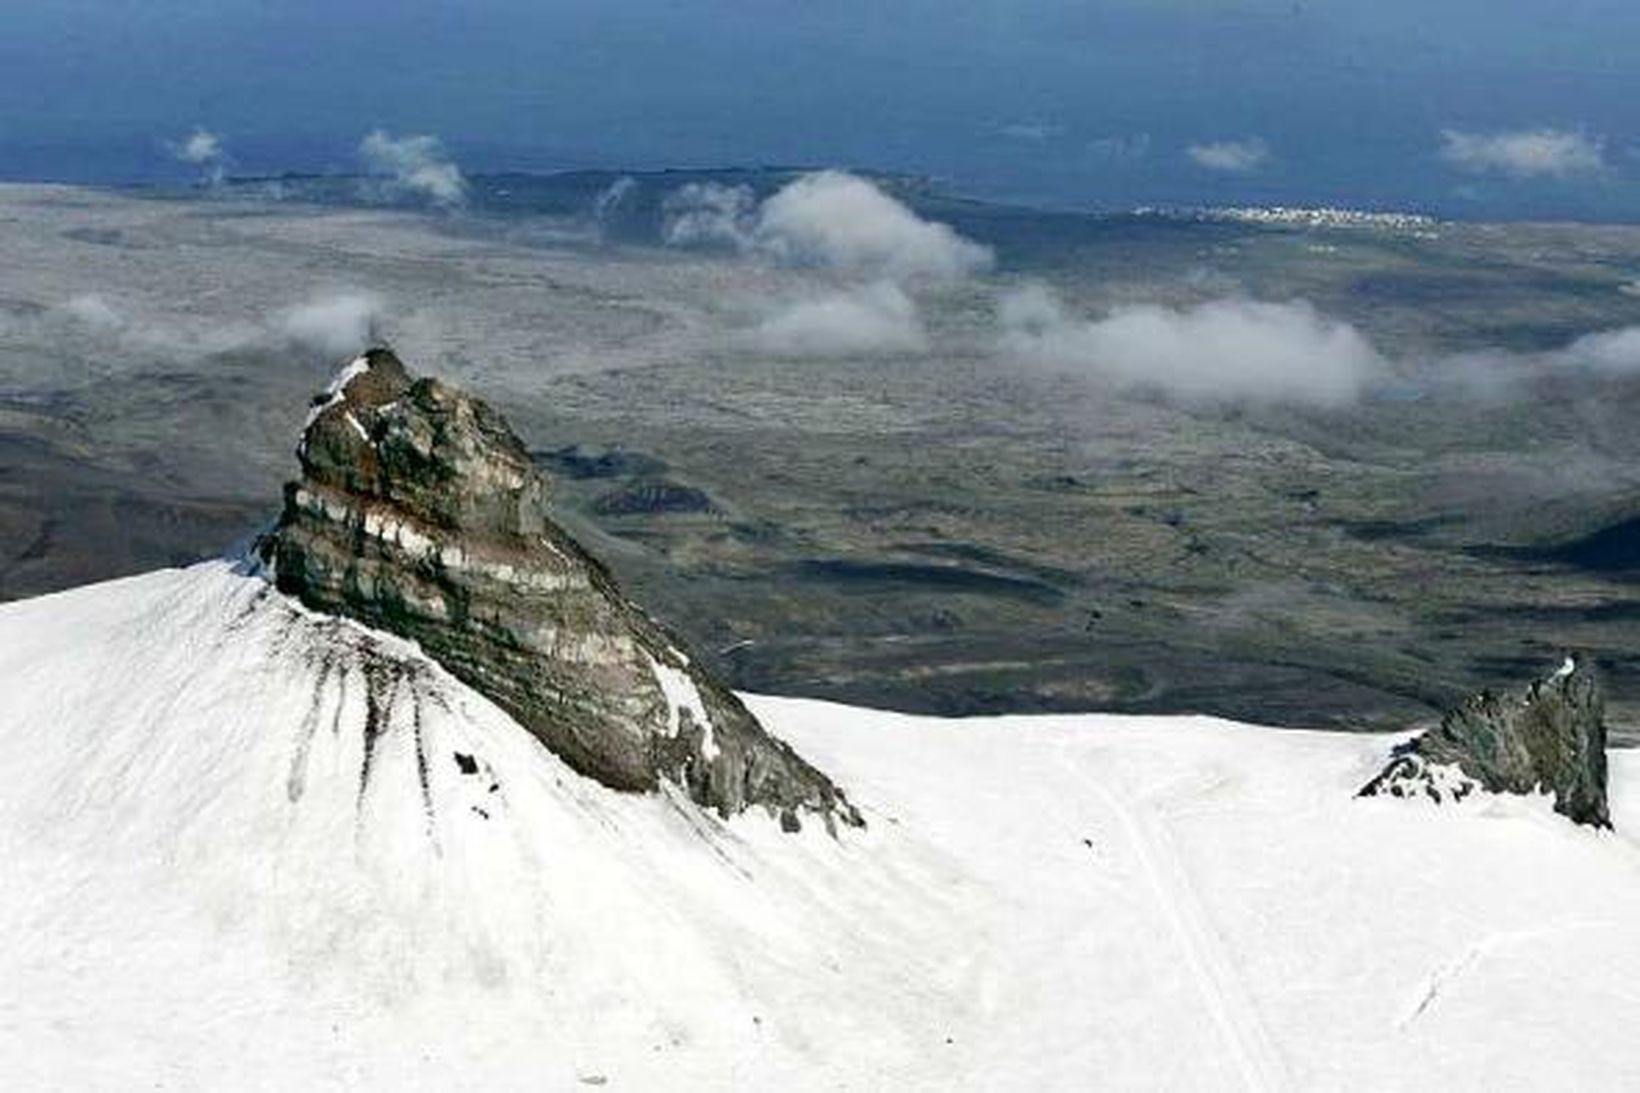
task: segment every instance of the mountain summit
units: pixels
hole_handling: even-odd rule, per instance
[[[320,612],[345,616],[414,641],[452,674],[496,703],[571,767],[617,790],[651,791],[670,781],[724,817],[760,805],[797,831],[801,812],[859,827],[862,819],[830,780],[766,731],[733,694],[706,673],[675,638],[623,596],[606,570],[542,512],[549,486],[501,415],[486,403],[434,378],[412,378],[392,351],[377,347],[354,359],[315,401],[298,449],[303,477],[287,486],[282,517],[262,546],[280,589]]]

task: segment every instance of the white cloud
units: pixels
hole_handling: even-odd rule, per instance
[[[989,248],[963,238],[947,225],[926,220],[866,179],[841,171],[827,170],[803,175],[757,205],[749,189],[708,183],[688,185],[669,198],[665,238],[674,245],[709,244],[726,245],[786,264],[820,266],[871,278],[956,280],[988,268],[994,258]]]
[[[180,141],[167,143],[172,155],[180,162],[202,168],[204,181],[212,185],[218,184],[224,179],[227,158],[221,137],[202,128],[196,128],[189,136]]]
[[[798,357],[843,357],[890,353],[916,353],[927,349],[927,336],[914,301],[897,285],[886,280],[868,285],[846,288],[816,298],[789,303],[746,334],[745,341],[750,348],[772,355]]]
[[[1598,172],[1605,168],[1603,142],[1584,133],[1550,128],[1477,134],[1449,129],[1442,131],[1441,159],[1458,168],[1473,173],[1500,173],[1516,177],[1565,177]]]
[[[762,246],[785,260],[890,277],[924,276],[955,280],[987,268],[993,260],[989,249],[961,237],[947,225],[925,220],[870,182],[848,173],[827,170],[800,177],[765,201],[758,216],[758,236]]]
[[[1228,140],[1202,143],[1189,146],[1185,152],[1197,165],[1210,170],[1233,173],[1250,173],[1263,165],[1270,155],[1270,148],[1264,140],[1255,137],[1242,140]]]
[[[453,206],[464,202],[467,191],[467,182],[456,164],[451,160],[438,138],[430,135],[416,135],[394,138],[382,130],[374,130],[361,141],[359,153],[370,171],[391,176],[393,186],[400,190],[424,196],[436,205]]]
[[[220,137],[201,128],[196,128],[194,132],[184,140],[173,144],[173,153],[177,159],[185,163],[201,165],[219,160],[224,156]]]
[[[337,357],[358,352],[370,345],[382,310],[381,300],[369,293],[346,291],[314,298],[280,313],[271,323],[271,332],[281,339],[318,350],[328,355]]]
[[[1191,402],[1234,401],[1284,402],[1326,406],[1347,403],[1385,369],[1384,360],[1354,327],[1328,318],[1305,301],[1275,303],[1229,298],[1182,309],[1151,305],[1127,306],[1094,320],[1071,316],[1053,293],[1032,285],[1003,298],[999,311],[1001,351],[1017,360],[1038,365],[1089,370],[1124,386],[1155,391]]]

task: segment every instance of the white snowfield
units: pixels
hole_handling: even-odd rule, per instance
[[[1539,799],[1475,798],[1455,806],[1352,796],[1382,763],[1386,739],[1264,730],[1201,718],[1015,717],[946,722],[788,699],[750,698],[765,723],[844,784],[870,824],[831,839],[816,822],[794,837],[760,814],[722,822],[673,797],[617,795],[571,773],[495,708],[399,641],[298,611],[262,583],[214,562],[0,606],[0,1085],[7,1089],[992,1089],[1640,1089],[1640,852],[1623,830],[1640,828],[1640,768],[1627,753],[1613,757],[1615,835],[1573,827]]]

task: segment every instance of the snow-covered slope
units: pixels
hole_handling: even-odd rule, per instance
[[[493,706],[402,643],[300,609],[224,564],[205,564],[0,607],[0,1079],[5,1088],[581,1088],[1620,1088],[1640,1084],[1640,854],[1626,836],[1573,827],[1539,800],[1486,798],[1448,807],[1351,795],[1382,763],[1384,739],[1262,730],[1210,720],[1092,716],[936,721],[778,698],[750,700],[766,724],[839,779],[867,815],[867,830],[788,835],[755,811],[726,824],[677,799],[618,795],[572,774]],[[1622,753],[1612,763],[1617,831],[1640,826],[1640,766]]]

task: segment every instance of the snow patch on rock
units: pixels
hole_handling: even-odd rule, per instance
[[[370,369],[369,359],[362,355],[348,362],[332,379],[325,389],[323,401],[316,401],[309,411],[304,424],[304,430],[311,425],[322,413],[343,401],[347,386],[356,378]]]
[[[668,706],[668,736],[675,738],[681,729],[682,712],[687,711],[703,735],[701,750],[703,757],[709,761],[717,758],[718,752],[712,723],[700,694],[693,680],[685,670],[665,664],[645,653],[647,660]]]
[[[1479,782],[1465,773],[1456,763],[1431,762],[1413,752],[1397,756],[1369,786],[1362,791],[1363,795],[1386,795],[1398,798],[1426,797],[1437,804],[1457,803],[1482,788]]]

